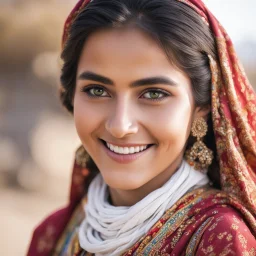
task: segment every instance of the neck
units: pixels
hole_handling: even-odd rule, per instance
[[[183,159],[183,157],[179,157],[165,170],[158,175],[142,186],[136,189],[132,190],[125,190],[117,189],[109,187],[109,190],[111,199],[111,203],[115,206],[131,206],[135,204],[152,192],[157,189],[164,185],[178,169],[180,166]]]

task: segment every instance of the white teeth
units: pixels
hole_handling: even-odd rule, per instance
[[[135,152],[135,148],[133,147],[132,146],[129,150],[129,154],[130,152],[131,154]]]
[[[145,146],[127,147],[123,147],[115,146],[109,143],[107,143],[107,145],[110,150],[116,152],[114,153],[123,154],[131,154],[140,152],[145,150],[147,148],[146,144]]]
[[[118,153],[118,146],[115,146],[114,148],[114,152],[117,153]]]
[[[128,147],[125,147],[123,153],[125,154],[129,154],[129,150]]]

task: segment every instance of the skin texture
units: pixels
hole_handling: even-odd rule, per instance
[[[173,174],[181,164],[187,140],[189,136],[192,122],[197,117],[206,116],[209,110],[199,108],[194,106],[194,102],[190,80],[187,75],[170,64],[164,52],[150,36],[136,28],[98,30],[90,36],[84,46],[78,65],[76,87],[73,100],[75,125],[79,136],[85,148],[92,158],[102,174],[105,181],[109,186],[112,203],[117,206],[129,206],[134,204],[156,189],[162,186]],[[111,159],[104,150],[99,138],[115,144],[155,144],[142,157],[128,164],[119,163]],[[163,76],[174,81],[176,85],[169,85],[162,83],[133,87],[129,85],[138,79]],[[81,79],[80,74],[89,71],[113,80],[113,85],[109,85],[89,79]],[[92,85],[103,87],[102,95],[94,98],[89,97],[84,90]],[[155,89],[160,89],[168,95],[157,92],[158,97],[162,100],[153,101],[149,89],[154,95]],[[95,94],[95,89],[91,89],[90,93]]]

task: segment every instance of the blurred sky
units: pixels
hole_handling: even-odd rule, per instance
[[[239,42],[248,40],[252,41],[256,41],[256,17],[255,13],[256,7],[256,0],[203,0],[212,12],[218,19],[225,28],[231,38],[235,43],[239,43]]]

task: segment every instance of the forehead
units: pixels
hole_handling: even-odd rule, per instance
[[[123,66],[143,65],[156,67],[166,65],[170,68],[170,64],[164,52],[150,36],[136,28],[123,28],[121,29],[106,29],[95,32],[89,37],[84,46],[80,59],[79,65],[86,66],[90,65],[91,66],[104,67],[115,66],[120,68]]]
[[[161,75],[170,76],[178,82],[184,80],[188,83],[189,78],[182,72],[173,66],[168,59],[166,54],[163,50],[150,35],[137,28],[120,28],[100,30],[90,35],[86,42],[82,51],[78,65],[78,70],[77,75],[82,72],[87,71],[91,71],[108,77],[119,82],[129,81],[151,76],[157,76]]]

